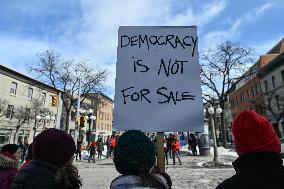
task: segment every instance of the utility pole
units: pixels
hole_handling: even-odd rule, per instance
[[[78,94],[77,107],[76,116],[75,127],[75,131],[76,133],[76,130],[80,130],[79,131],[78,137],[80,141],[81,138],[81,128],[77,123],[78,118],[80,115],[80,104],[81,88],[81,83],[79,78],[79,87]],[[76,134],[75,134],[75,138],[77,142]]]

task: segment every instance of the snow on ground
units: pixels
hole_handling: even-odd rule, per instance
[[[213,161],[213,155],[205,157],[197,156],[181,156],[182,165],[172,165],[172,159],[169,158],[169,165],[166,166],[166,172],[170,175],[173,182],[173,189],[185,189],[189,188],[208,189],[212,189],[216,187],[219,183],[233,175],[235,172],[230,163],[235,160],[237,157],[236,153],[230,150],[218,147],[219,160],[230,166],[220,167],[211,167],[207,168],[203,166],[200,166],[200,162],[204,163]],[[83,180],[83,189],[108,189],[112,180],[119,174],[115,169],[112,159],[108,159],[100,160],[95,163],[89,163],[85,160],[75,162],[79,170],[81,176]]]

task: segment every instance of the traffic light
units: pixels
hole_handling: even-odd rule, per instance
[[[85,125],[85,117],[84,116],[80,116],[80,120],[79,127],[83,128]]]
[[[58,95],[54,95],[56,96],[52,96],[52,106],[57,106],[58,104]]]

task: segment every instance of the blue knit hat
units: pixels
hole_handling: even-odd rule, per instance
[[[136,130],[127,131],[120,136],[117,144],[114,150],[114,160],[115,166],[118,172],[124,175],[137,175],[149,172],[151,168],[155,165],[156,161],[155,152],[155,148],[153,143],[143,132]]]

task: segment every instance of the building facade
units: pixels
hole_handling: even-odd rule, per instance
[[[112,126],[113,122],[113,100],[109,97],[101,92],[96,93],[91,93],[86,95],[86,97],[79,107],[81,111],[80,116],[85,116],[84,126],[79,129],[78,126],[79,124],[75,121],[79,119],[76,116],[76,109],[72,110],[71,114],[70,127],[70,131],[71,135],[75,138],[79,138],[79,131],[80,129],[81,139],[83,139],[83,146],[87,146],[89,138],[91,141],[96,140],[100,137],[106,142],[107,136],[111,135],[113,130]],[[93,121],[87,118],[90,117],[88,112],[89,108],[93,110],[93,115],[97,118]]]
[[[284,123],[284,53],[281,53],[267,65],[260,70],[259,74],[258,74],[261,79],[261,85],[262,89],[264,92],[264,105],[267,117],[272,123],[275,129],[280,137],[283,137]]]
[[[0,65],[0,98],[1,102],[0,123],[0,145],[8,143],[16,143],[20,141],[24,142],[25,141],[32,142],[34,136],[46,128],[56,127],[59,123],[57,118],[61,118],[61,107],[57,104],[53,106],[53,101],[55,96],[58,98],[59,91],[53,89],[52,87],[38,81],[4,66]]]
[[[253,74],[249,77],[244,79],[239,83],[235,86],[235,90],[229,94],[229,100],[231,108],[233,119],[237,113],[243,110],[247,109],[251,109],[268,118],[273,124],[275,129],[279,136],[283,136],[283,128],[278,121],[278,125],[276,125],[275,114],[280,115],[281,109],[282,98],[282,94],[284,95],[283,89],[282,74],[284,75],[283,71],[282,63],[284,48],[284,39],[282,39],[264,55],[260,56],[259,61],[250,68]]]

